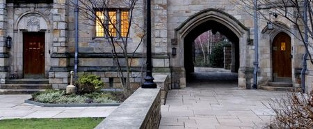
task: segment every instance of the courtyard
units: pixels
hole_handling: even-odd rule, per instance
[[[204,75],[207,77],[214,76],[215,80],[208,82],[199,81],[195,81],[188,83],[186,88],[180,89],[170,90],[167,97],[166,105],[162,105],[161,109],[162,115],[160,126],[160,129],[231,129],[254,128],[266,128],[266,127],[274,117],[274,113],[270,107],[269,102],[274,99],[284,97],[287,92],[281,91],[273,91],[240,89],[235,82],[232,81],[233,76],[226,72],[217,72]],[[197,77],[202,76],[198,74]]]

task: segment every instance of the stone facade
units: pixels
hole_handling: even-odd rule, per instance
[[[239,87],[250,87],[252,80],[252,73],[254,59],[253,32],[253,17],[249,14],[251,10],[243,10],[244,5],[236,4],[236,0],[232,2],[225,0],[220,1],[212,0],[152,0],[152,47],[154,72],[165,74],[170,76],[171,88],[185,88],[188,75],[193,69],[189,55],[191,50],[190,43],[194,36],[208,30],[218,31],[223,34],[233,43],[231,49],[232,64],[230,66],[233,72],[238,72],[238,83]],[[24,78],[23,60],[26,55],[23,54],[23,34],[29,32],[41,32],[45,34],[45,63],[45,68],[44,78],[48,78],[53,88],[62,89],[69,84],[69,71],[73,70],[75,45],[74,42],[74,10],[71,1],[63,0],[54,0],[53,2],[35,3],[30,3],[6,2],[6,0],[0,0],[0,73],[1,83],[5,83],[13,74],[15,78]],[[112,47],[108,44],[106,39],[95,37],[95,30],[94,21],[83,17],[86,12],[80,11],[79,24],[79,61],[78,70],[80,73],[85,72],[99,75],[109,88],[113,83],[118,89],[117,69],[112,54]],[[295,86],[299,86],[298,79],[297,69],[301,68],[301,59],[304,52],[304,47],[295,36],[290,33],[295,31],[294,27],[291,23],[280,17],[271,20],[277,23],[281,24],[285,29],[266,30],[266,21],[260,20],[259,27],[259,70],[258,79],[259,85],[267,85],[268,82],[273,81],[272,52],[272,44],[273,40],[278,33],[283,32],[287,33],[291,37],[292,55],[292,81]],[[123,62],[132,64],[131,81],[134,88],[139,87],[142,79],[145,63],[145,41],[140,45],[141,39],[145,32],[145,1],[139,0],[135,6],[134,13],[133,23],[130,30],[129,47],[129,56],[133,58],[131,62]],[[9,50],[5,44],[7,35],[12,37],[12,46]],[[307,85],[311,85],[313,78],[310,71],[307,77]],[[176,55],[172,55],[172,48],[176,48],[177,52]],[[138,47],[139,46],[134,55],[130,54]],[[313,69],[310,64],[309,69]],[[123,56],[117,57],[123,59]],[[266,13],[267,10],[262,10]]]

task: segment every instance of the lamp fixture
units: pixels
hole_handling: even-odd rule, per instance
[[[176,48],[174,46],[172,49],[172,56],[176,56],[177,52],[176,53]]]
[[[12,38],[9,36],[7,36],[6,39],[6,46],[9,50],[11,48],[12,42]]]
[[[267,21],[267,29],[269,30],[273,30],[274,29],[273,24],[273,23],[269,21],[268,23]]]

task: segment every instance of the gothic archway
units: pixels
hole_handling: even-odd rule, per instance
[[[214,32],[218,31],[227,37],[233,44],[235,52],[234,70],[240,73],[238,78],[245,78],[246,66],[247,68],[246,62],[247,58],[246,56],[247,50],[246,48],[248,43],[249,33],[249,29],[242,24],[234,17],[222,11],[214,9],[206,9],[190,17],[177,28],[175,29],[177,42],[171,44],[173,47],[177,47],[179,52],[176,58],[172,60],[172,65],[174,66],[178,64],[181,69],[180,75],[173,75],[176,77],[179,77],[180,83],[180,87],[185,87],[186,81],[188,78],[188,74],[193,71],[193,67],[189,56],[191,52],[192,47],[190,42],[196,38],[195,37],[208,30],[212,30]],[[239,81],[239,86],[244,87],[246,86],[246,82]],[[179,79],[175,78],[173,79]]]

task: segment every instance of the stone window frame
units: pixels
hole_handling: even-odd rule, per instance
[[[127,20],[127,25],[128,25],[126,30],[128,30],[130,29],[129,22],[130,22],[129,19],[130,16],[129,15],[130,14],[129,9],[121,8],[108,8],[106,9],[95,9],[95,14],[97,15],[98,12],[100,12],[99,14],[104,11],[103,16],[105,21],[105,25],[108,27],[110,24],[108,19],[109,13],[110,12],[115,12],[116,20],[115,25],[116,23],[115,27],[117,30],[113,31],[116,33],[112,37],[117,39],[126,38],[130,37],[126,35],[125,32],[121,32],[123,31],[122,26],[122,13],[127,12],[128,15]],[[103,28],[97,24],[97,16],[96,16],[94,21],[95,25],[94,34],[95,38],[110,38],[110,34],[106,34],[105,30],[103,30],[99,32],[97,32],[97,29],[98,27]],[[98,34],[98,33],[104,33],[99,35]]]

